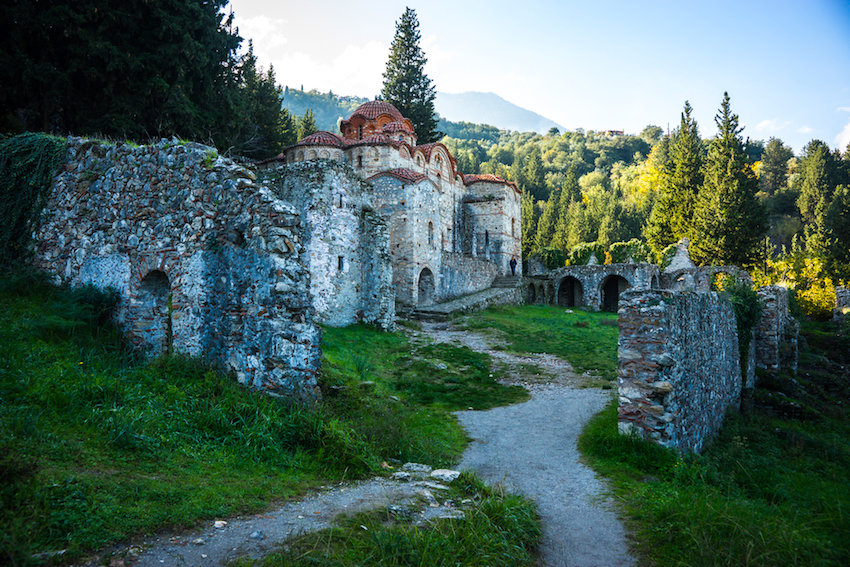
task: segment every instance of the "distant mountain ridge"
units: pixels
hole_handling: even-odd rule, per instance
[[[435,101],[435,109],[444,121],[480,126],[479,129],[497,131],[489,133],[498,137],[498,130],[545,133],[554,126],[565,132],[563,127],[543,116],[518,106],[493,93],[471,92],[452,94],[438,92]],[[300,117],[308,109],[312,109],[317,127],[322,130],[336,132],[338,121],[348,117],[359,106],[370,99],[360,97],[335,95],[331,92],[323,93],[315,90],[307,91],[287,87],[281,102],[282,108],[287,109],[294,117]],[[453,128],[440,127],[447,133]],[[489,137],[482,134],[476,137]]]
[[[552,127],[556,127],[565,132],[565,128],[544,116],[518,106],[491,92],[479,92],[471,91],[460,93],[448,93],[438,92],[435,101],[435,108],[442,118],[456,122],[460,121],[478,124],[488,124],[504,130],[545,133]]]

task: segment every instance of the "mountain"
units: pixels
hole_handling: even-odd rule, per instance
[[[493,93],[473,92],[458,93],[454,94],[438,92],[435,101],[435,108],[442,118],[451,121],[461,121],[479,124],[488,124],[503,129],[525,132],[533,132],[544,133],[554,126],[565,132],[563,127],[545,117],[516,105]]]

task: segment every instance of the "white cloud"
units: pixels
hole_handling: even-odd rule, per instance
[[[278,83],[296,88],[315,89],[324,92],[332,90],[338,94],[372,97],[380,93],[389,47],[377,41],[371,41],[363,46],[348,45],[343,51],[329,62],[320,62],[302,52],[286,53],[271,58],[275,68]]]
[[[802,126],[801,128],[797,129],[797,132],[800,133],[805,134],[809,133],[813,131],[813,129],[807,126]]]
[[[837,111],[841,111],[850,112],[850,107],[839,107],[835,110]]]
[[[792,123],[789,120],[781,124],[775,119],[771,119],[769,120],[765,120],[757,124],[754,129],[759,132],[770,132],[768,133],[776,132],[782,130],[786,127]]]
[[[240,18],[236,17],[236,24],[240,36],[244,38],[243,47],[247,49],[248,40],[253,40],[254,49],[256,54],[262,59],[266,59],[272,50],[287,43],[288,41],[282,30],[287,21],[282,19],[272,19],[265,16],[259,16],[251,18]]]
[[[842,131],[835,138],[835,142],[838,148],[842,151],[850,144],[850,120]],[[846,110],[850,111],[850,109]]]

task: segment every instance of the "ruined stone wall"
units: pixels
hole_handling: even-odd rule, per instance
[[[736,324],[731,304],[714,293],[701,293],[643,289],[626,291],[620,298],[619,321],[619,428],[622,433],[634,433],[663,445],[689,451],[698,451],[719,431],[727,408],[739,406],[742,385]]]
[[[652,264],[619,264],[568,266],[527,278],[526,289],[526,301],[530,303],[550,303],[565,306],[584,306],[598,310],[605,306],[605,284],[611,278],[623,278],[617,281],[616,293],[620,294],[627,289],[657,288],[659,280],[659,268]]]
[[[498,266],[482,259],[459,254],[444,252],[442,256],[442,270],[440,282],[440,296],[449,299],[465,295],[488,288],[492,283],[496,276],[500,275]]]
[[[169,349],[194,355],[206,354],[232,368],[240,382],[269,393],[311,399],[318,395],[316,375],[320,362],[320,330],[313,322],[297,210],[254,182],[253,173],[217,155],[215,149],[197,144],[165,140],[150,146],[113,145],[69,137],[67,163],[53,183],[37,238],[36,262],[72,285],[114,286],[121,294],[116,316],[133,346],[155,355]]]
[[[351,168],[341,163],[327,160],[313,160],[287,165],[272,163],[257,172],[259,180],[270,187],[276,195],[295,206],[303,220],[303,239],[310,276],[310,292],[317,322],[333,326],[343,326],[358,322],[374,324],[386,329],[394,327],[395,312],[388,251],[389,233],[386,224],[377,215],[368,215],[375,205],[372,186],[358,177]],[[391,297],[378,296],[377,289]]]
[[[789,315],[788,305],[788,289],[780,286],[766,286],[758,289],[758,294],[763,303],[763,312],[761,320],[754,331],[755,359],[756,366],[771,372],[778,372],[782,367],[797,370],[798,337],[799,324]]]
[[[836,299],[836,306],[833,312],[833,320],[837,322],[843,322],[850,313],[850,288],[840,287],[835,287]]]

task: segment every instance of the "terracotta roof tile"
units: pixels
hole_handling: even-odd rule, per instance
[[[340,147],[346,145],[342,138],[332,133],[324,131],[319,131],[304,138],[297,143],[296,146],[317,145]]]
[[[393,117],[397,121],[403,121],[404,118],[398,109],[393,105],[384,101],[368,101],[357,108],[349,118],[349,120],[356,115],[360,115],[367,119],[374,120],[383,114],[387,114]]]
[[[380,172],[370,177],[369,179],[373,179],[380,176],[388,174],[405,181],[416,182],[429,178],[426,175],[407,168],[396,168],[389,170]]]
[[[494,175],[492,174],[479,174],[475,175],[463,175],[463,183],[468,186],[477,182],[487,182],[498,183],[508,185],[517,190],[517,187],[515,183]]]
[[[404,122],[400,121],[396,121],[387,124],[382,127],[383,132],[387,133],[400,132],[406,132],[411,133],[412,131],[410,127]]]

